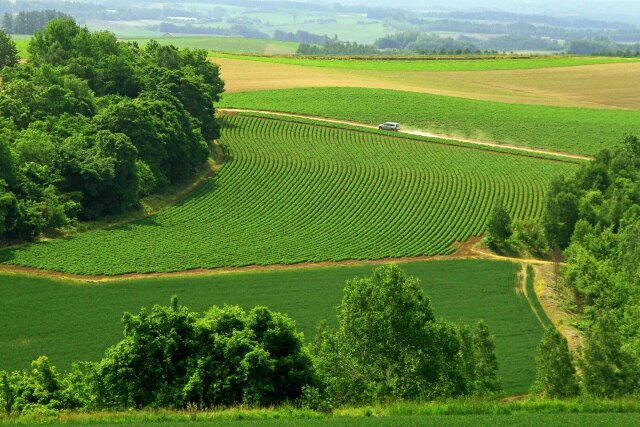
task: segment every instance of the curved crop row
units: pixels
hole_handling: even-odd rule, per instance
[[[541,216],[544,191],[553,175],[572,172],[576,166],[572,164],[397,138],[389,136],[259,118],[238,116],[227,119],[222,138],[227,159],[216,176],[211,178],[187,199],[145,220],[7,251],[2,254],[3,262],[73,273],[113,275],[136,272],[162,272],[259,264],[270,264],[448,254],[452,252],[452,244],[483,233],[491,207],[500,199],[515,218],[535,218]]]

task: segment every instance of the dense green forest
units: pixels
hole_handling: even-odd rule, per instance
[[[615,332],[622,356],[637,367],[640,353],[640,142],[635,136],[628,136],[620,146],[614,149],[601,151],[592,162],[584,166],[574,177],[557,179],[553,182],[548,196],[546,213],[543,222],[550,246],[564,249],[567,263],[564,273],[564,284],[570,295],[571,304],[570,308],[580,316],[582,328],[589,333],[600,322]],[[640,379],[637,375],[633,380],[637,383]]]
[[[566,311],[574,315],[577,326],[584,335],[585,343],[579,354],[577,362],[582,372],[582,384],[586,392],[598,398],[640,393],[640,142],[637,137],[629,135],[616,147],[600,151],[591,162],[585,164],[573,177],[560,176],[552,181],[545,202],[546,208],[541,222],[537,224],[512,223],[506,211],[499,204],[494,208],[488,226],[488,242],[495,250],[507,252],[524,248],[530,252],[551,256],[558,260],[563,256],[566,262],[555,286],[563,297]],[[552,342],[554,337],[547,337],[547,342]]]
[[[151,42],[144,49],[137,45],[118,42],[114,34],[107,32],[92,33],[69,19],[55,19],[41,32],[36,32],[29,45],[30,62],[18,64],[13,43],[5,35],[0,38],[0,56],[3,90],[0,96],[0,163],[0,238],[12,240],[29,240],[72,224],[77,220],[94,220],[109,215],[117,215],[139,206],[140,197],[165,190],[169,185],[190,178],[209,156],[208,143],[219,134],[214,117],[214,105],[224,88],[217,66],[209,62],[205,51],[180,49]]]

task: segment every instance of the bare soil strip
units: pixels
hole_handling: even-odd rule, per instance
[[[90,283],[109,282],[133,279],[168,277],[181,277],[211,275],[248,272],[276,271],[315,268],[350,266],[380,265],[391,263],[405,263],[459,259],[491,259],[492,256],[476,251],[473,247],[481,241],[480,237],[475,237],[464,242],[455,244],[456,252],[450,255],[388,258],[373,260],[346,260],[340,261],[306,262],[294,264],[252,265],[237,267],[224,267],[213,269],[197,269],[174,272],[150,273],[135,273],[112,276],[92,275],[81,275],[14,265],[0,264],[0,273],[19,274],[41,277]]]
[[[561,301],[563,298],[553,284],[556,280],[556,274],[554,266],[550,265],[535,265],[536,281],[534,288],[537,298],[546,314],[558,331],[564,335],[568,342],[570,350],[575,353],[582,347],[582,337],[580,333],[572,324],[574,320],[573,316],[565,310]]]
[[[0,264],[0,273],[15,274],[21,274],[40,277],[89,283],[110,282],[122,280],[167,277],[184,277],[249,272],[275,271],[330,267],[379,265],[391,263],[405,263],[435,261],[458,259],[489,259],[527,264],[547,265],[553,263],[549,261],[499,256],[477,248],[483,238],[476,236],[465,241],[454,244],[455,252],[449,255],[386,258],[374,260],[345,260],[339,261],[305,262],[293,264],[254,265],[236,267],[224,267],[213,269],[196,269],[173,272],[143,273],[132,273],[112,276],[96,275],[83,275],[5,264]]]
[[[562,158],[582,160],[592,160],[592,157],[569,153],[550,150],[529,148],[506,144],[455,137],[444,134],[439,134],[418,130],[402,130],[401,128],[400,133],[420,136],[467,143],[476,145],[503,148],[507,148],[511,150],[529,153],[551,155]],[[350,121],[298,114],[248,109],[223,108],[216,110],[223,114],[244,113],[253,113],[266,114],[283,117],[289,117],[307,119],[328,123],[342,124],[370,129],[378,129],[376,126]]]

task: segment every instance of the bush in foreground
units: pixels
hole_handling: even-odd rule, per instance
[[[430,399],[471,395],[489,395],[500,392],[493,340],[482,322],[472,331],[442,320],[436,320],[430,300],[424,294],[416,278],[409,277],[396,265],[377,268],[371,277],[354,279],[347,282],[342,303],[338,309],[339,327],[333,332],[325,325],[320,325],[314,346],[317,368],[326,386],[327,392],[338,404],[356,404],[380,400],[411,399]]]
[[[182,408],[192,404],[198,407],[230,406],[242,404],[264,406],[297,400],[301,395],[303,386],[314,385],[314,370],[310,356],[303,346],[302,334],[297,333],[293,319],[259,306],[247,312],[237,306],[213,307],[206,313],[201,315],[179,305],[174,297],[170,307],[156,306],[149,312],[142,309],[138,315],[124,314],[124,339],[106,351],[105,356],[100,362],[76,364],[70,373],[61,376],[44,356],[33,363],[33,370],[10,373],[0,372],[0,406],[7,413],[43,413],[65,409],[88,408],[133,408],[149,407]]]

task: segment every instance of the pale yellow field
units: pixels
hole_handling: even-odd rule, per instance
[[[425,72],[419,71],[376,71],[335,69],[224,58],[215,58],[214,61],[222,66],[222,73],[228,92],[309,87],[361,87],[404,90],[502,102],[599,108],[628,109],[640,109],[640,62],[520,70],[486,71]]]

